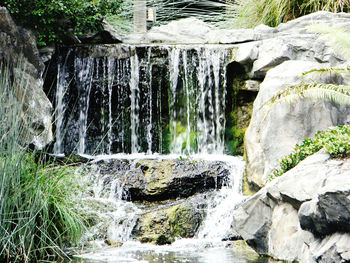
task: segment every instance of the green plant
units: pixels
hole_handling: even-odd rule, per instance
[[[40,46],[44,46],[51,43],[62,42],[69,33],[78,34],[94,32],[101,30],[103,17],[112,14],[116,14],[121,6],[122,0],[36,0],[1,0],[0,5],[7,8],[16,22],[23,26],[33,29],[37,32],[38,44]]]
[[[83,216],[80,211],[76,211],[73,207],[77,201],[74,197],[79,189],[72,172],[64,168],[56,168],[44,163],[35,153],[29,151],[28,145],[22,139],[29,136],[27,127],[22,119],[23,111],[23,102],[19,97],[15,88],[22,90],[23,80],[12,79],[11,72],[8,67],[0,64],[0,112],[0,236],[0,262],[26,262],[50,259],[54,256],[65,256],[63,249],[64,245],[72,244],[77,241],[84,230],[84,224]]]
[[[299,163],[307,157],[317,152],[323,148],[333,157],[337,158],[341,157],[345,157],[350,155],[350,125],[345,125],[343,126],[333,127],[326,131],[318,132],[313,139],[305,138],[301,144],[295,147],[291,154],[282,158],[279,164],[280,168],[276,169],[269,177],[273,179],[280,176],[297,165]]]
[[[307,14],[322,10],[334,12],[350,12],[350,0],[273,0],[238,0],[235,9],[237,26],[242,27],[254,27],[260,24],[265,24],[273,27],[283,22],[285,22]]]

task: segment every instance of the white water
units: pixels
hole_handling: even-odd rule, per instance
[[[127,46],[130,57],[120,59],[116,57],[80,57],[78,50],[70,50],[58,65],[58,79],[56,95],[56,102],[57,110],[55,154],[63,153],[67,144],[70,149],[76,148],[78,153],[103,153],[110,154],[119,152],[144,153],[165,152],[180,154],[209,153],[222,154],[224,150],[226,75],[226,65],[228,61],[228,49],[209,45],[202,46],[195,49],[185,46],[165,46],[155,48],[151,46],[143,47]],[[73,107],[63,102],[69,100],[77,100],[76,112],[66,111],[66,107]],[[171,145],[164,144],[164,136],[169,136]],[[154,68],[160,73],[164,76],[153,74]],[[70,137],[65,137],[67,129]],[[169,54],[164,58],[164,51]],[[69,55],[72,59],[67,63]],[[157,82],[157,78],[161,78],[161,82]],[[155,54],[160,54],[161,60]],[[75,72],[69,72],[73,67]],[[164,67],[168,72],[164,74]],[[153,89],[158,85],[157,91]],[[69,65],[72,60],[74,65]]]
[[[135,54],[131,57],[130,61],[131,75],[130,82],[130,86],[131,94],[130,92],[131,108],[131,117],[130,115],[131,123],[131,153],[138,153],[139,151],[138,137],[139,121],[139,60],[137,54],[135,50]]]
[[[122,201],[122,183],[116,177],[106,184],[106,177],[114,175],[101,175],[96,168],[89,173],[89,180],[96,182],[91,186],[89,199],[98,203],[102,206],[106,208],[104,212],[98,212],[102,223],[91,230],[90,237],[97,233],[98,228],[106,228],[107,239],[124,242],[121,248],[106,248],[101,241],[94,242],[100,245],[100,249],[91,253],[84,254],[79,256],[93,261],[112,262],[154,262],[152,261],[147,261],[146,257],[135,254],[154,253],[159,256],[171,253],[180,254],[186,258],[187,253],[189,258],[210,247],[213,248],[224,249],[225,244],[221,241],[230,229],[230,224],[233,219],[229,216],[235,208],[244,198],[242,194],[242,180],[244,165],[242,158],[222,155],[194,155],[193,159],[209,160],[210,161],[217,160],[225,162],[228,166],[230,170],[230,174],[224,186],[216,192],[214,198],[209,200],[207,215],[194,239],[180,239],[176,241],[171,245],[163,246],[157,246],[149,244],[141,244],[131,239],[131,232],[141,211],[132,202]],[[104,160],[118,158],[132,160],[132,165],[136,165],[140,159],[174,159],[174,155],[169,156],[149,155],[140,154],[126,155],[117,154],[119,155],[105,156],[103,155],[95,157],[95,163]],[[222,254],[228,252],[219,250],[222,255],[223,260],[232,256]],[[209,253],[202,262],[208,262]],[[153,261],[156,262],[173,262],[171,261]]]
[[[57,89],[55,98],[56,106],[55,116],[56,122],[56,128],[54,150],[54,154],[59,154],[63,152],[63,144],[62,146],[64,136],[63,135],[63,131],[62,126],[63,128],[64,114],[65,110],[64,95],[66,90],[69,86],[68,73],[66,65],[67,63],[67,59],[68,59],[71,52],[71,50],[69,50],[64,60],[63,66],[62,64],[58,64],[57,79]]]

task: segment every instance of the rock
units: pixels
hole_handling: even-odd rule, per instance
[[[350,181],[350,163],[338,163],[342,170],[341,175],[335,173],[329,174],[326,180],[328,184],[322,187],[321,191],[318,193],[318,197],[309,202],[304,202],[299,211],[299,216],[300,224],[302,228],[311,232],[316,236],[322,237],[338,232],[350,232],[350,190],[347,186]]]
[[[259,91],[260,85],[261,83],[259,81],[253,80],[248,80],[244,82],[246,83],[245,84],[244,88],[250,91],[257,91],[255,92]]]
[[[124,199],[135,201],[141,200],[156,201],[170,199],[175,199],[181,197],[188,197],[197,193],[204,192],[210,190],[221,188],[225,179],[229,174],[229,170],[223,162],[214,161],[172,160],[140,160],[134,165],[130,164],[128,160],[111,160],[100,163],[101,172],[113,177],[117,177],[124,182],[123,186],[124,192]]]
[[[326,129],[331,126],[344,124],[350,121],[350,107],[342,106],[326,101],[317,101],[306,99],[301,99],[292,104],[282,103],[274,105],[269,112],[261,106],[275,94],[290,85],[295,85],[308,79],[300,77],[303,72],[326,66],[315,62],[305,61],[287,61],[269,70],[263,82],[261,83],[258,95],[254,103],[252,118],[245,135],[245,147],[247,164],[246,173],[249,184],[256,188],[260,188],[265,185],[268,179],[268,175],[277,167],[279,159],[290,153],[296,144],[301,142],[306,137],[312,137],[317,131]],[[330,83],[332,79],[326,79],[330,76],[313,75],[308,77],[324,83]],[[340,84],[343,80],[335,78]]]
[[[266,255],[283,260],[306,262],[348,262],[340,260],[347,259],[350,248],[348,208],[350,173],[350,159],[336,160],[330,158],[329,154],[321,151],[305,160],[282,176],[268,184],[253,196],[249,198],[233,212],[233,232],[237,232],[252,248],[260,254]],[[332,257],[334,260],[329,261]]]
[[[310,262],[325,263],[350,262],[350,236],[348,233],[344,234],[339,233],[335,233],[335,234],[325,237],[323,240],[314,242],[311,246],[308,258],[304,258]]]
[[[20,100],[23,100],[24,108],[22,117],[23,121],[29,132],[28,143],[33,143],[39,150],[52,141],[51,116],[52,107],[50,102],[43,91],[43,83],[42,76],[44,69],[44,65],[39,56],[39,53],[36,47],[36,41],[34,36],[31,32],[16,26],[6,8],[0,7],[0,60],[9,67],[11,77],[19,83],[25,83],[25,85],[19,85],[16,92]]]
[[[180,43],[189,44],[195,44],[206,43],[207,36],[215,27],[211,26],[200,20],[195,18],[186,18],[179,20],[170,22],[170,23],[158,27],[154,27],[145,34],[136,34],[130,35],[123,39],[124,43],[169,43],[182,44]]]
[[[121,37],[115,29],[104,19],[102,22],[103,29],[101,31],[88,34],[78,35],[79,41],[81,41],[81,43],[88,44],[115,44],[120,43],[122,42]]]
[[[194,203],[189,201],[187,201],[180,204],[167,208],[159,209],[142,215],[133,231],[133,235],[142,242],[153,243],[160,245],[169,244],[173,242],[178,238],[193,238],[204,216],[204,210]]]

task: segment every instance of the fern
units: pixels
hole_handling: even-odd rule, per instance
[[[293,103],[303,98],[324,100],[328,100],[341,105],[350,105],[350,85],[340,85],[332,83],[322,83],[314,81],[310,77],[307,82],[303,82],[297,85],[290,86],[278,92],[270,99],[263,104],[261,108],[265,108],[267,114],[276,103]],[[316,25],[308,28],[320,34],[322,39],[328,43],[331,47],[345,58],[350,61],[350,33],[344,29],[329,27],[325,25]],[[314,69],[303,73],[301,77],[311,76],[309,74],[329,74],[331,82],[337,79],[337,77],[350,76],[350,66],[346,66],[344,67],[333,67]]]

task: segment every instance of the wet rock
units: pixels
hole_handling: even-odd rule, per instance
[[[81,43],[88,44],[112,44],[121,43],[121,37],[113,27],[105,20],[103,20],[102,25],[103,29],[102,30],[98,32],[94,32],[90,34],[79,35],[78,37],[81,42]]]
[[[204,211],[201,207],[201,205],[187,201],[183,202],[183,203],[166,208],[156,210],[142,215],[133,231],[133,235],[142,242],[147,243],[154,243],[160,245],[169,244],[173,242],[178,238],[193,238],[204,216]]]
[[[136,163],[132,165],[124,165],[129,161],[110,160],[105,167],[100,163],[102,173],[108,173],[115,177],[119,177],[123,183],[124,195],[124,199],[135,201],[155,201],[188,197],[192,195],[210,190],[221,188],[229,174],[229,170],[223,162],[215,161],[179,160],[140,160]]]
[[[233,214],[233,232],[237,232],[252,248],[260,254],[268,255],[279,259],[304,262],[348,262],[340,260],[346,259],[350,248],[350,242],[346,243],[350,232],[349,225],[349,213],[348,208],[350,177],[350,160],[335,160],[330,158],[329,153],[319,152],[303,161],[297,166],[263,188],[256,194],[245,201]],[[328,261],[333,257],[335,261]]]
[[[42,76],[44,69],[44,64],[40,58],[38,50],[36,46],[36,40],[33,34],[29,31],[16,26],[6,8],[0,7],[0,61],[9,67],[11,78],[20,83],[26,83],[26,85],[16,85],[16,92],[18,99],[23,101],[23,112],[22,119],[29,132],[29,136],[26,139],[28,143],[33,143],[38,149],[42,149],[46,145],[52,141],[51,118],[52,107],[50,102],[43,91],[43,83]]]

